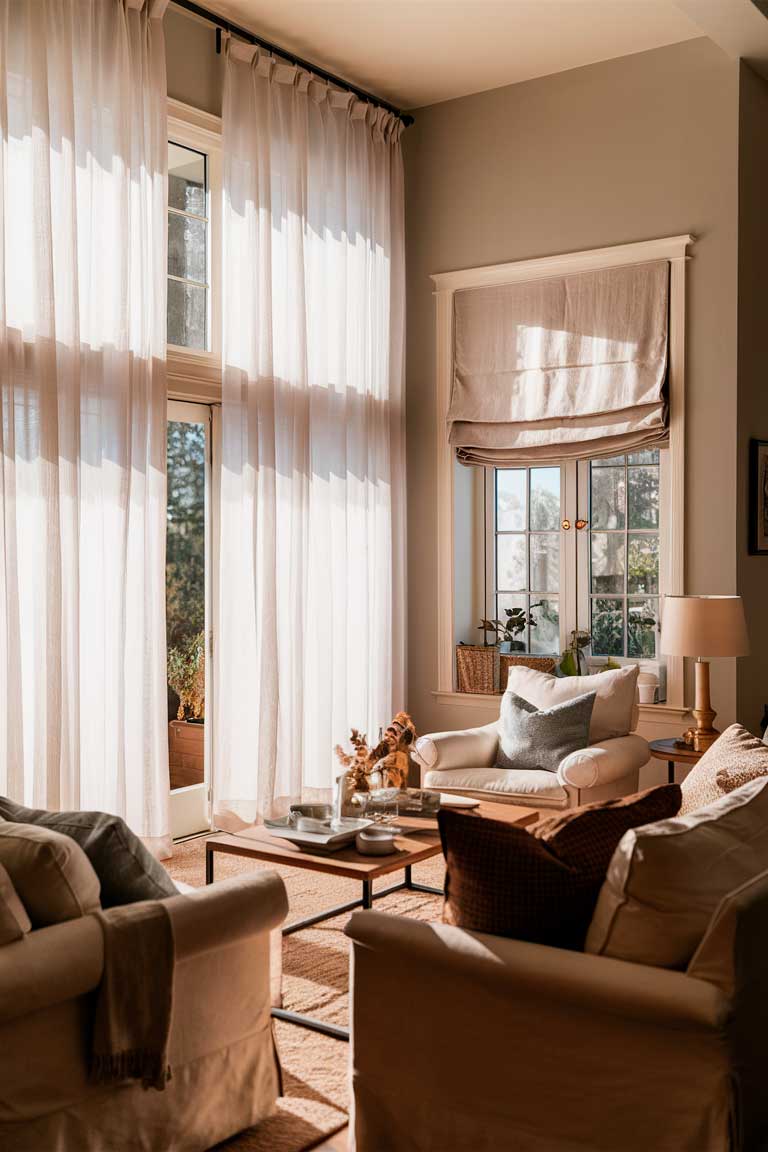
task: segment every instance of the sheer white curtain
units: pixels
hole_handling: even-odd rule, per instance
[[[166,847],[168,783],[164,654],[165,408],[165,62],[160,3],[137,0],[0,0],[0,399],[0,788],[21,802],[53,808],[98,808],[120,814],[159,851]]]
[[[246,821],[283,808],[289,800],[327,795],[336,772],[333,748],[355,726],[374,736],[404,702],[403,192],[399,121],[243,44],[229,43],[223,113],[224,180],[223,357],[221,532],[215,711],[215,810],[221,823],[229,812]]]

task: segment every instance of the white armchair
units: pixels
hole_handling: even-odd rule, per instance
[[[557,773],[543,770],[506,769],[496,767],[499,738],[498,721],[484,726],[458,731],[435,733],[420,737],[416,742],[413,755],[421,771],[421,786],[426,789],[448,791],[481,799],[490,799],[539,808],[561,809],[629,794],[637,791],[639,770],[649,759],[648,743],[636,734],[600,741],[570,754],[560,762]]]

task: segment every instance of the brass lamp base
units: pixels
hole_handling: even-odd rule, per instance
[[[721,733],[712,725],[717,713],[711,708],[710,689],[709,662],[697,658],[695,665],[695,702],[693,714],[696,723],[693,732],[693,749],[698,752],[704,752],[716,741]]]

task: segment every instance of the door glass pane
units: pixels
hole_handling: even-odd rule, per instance
[[[629,467],[628,472],[628,528],[655,529],[659,524],[659,467]]]
[[[176,276],[205,283],[207,278],[206,222],[195,218],[177,214],[169,214],[168,225],[168,273],[172,276]]]
[[[559,653],[560,647],[559,622],[559,600],[551,597],[542,601],[540,607],[532,607],[537,603],[537,599],[532,598],[530,640],[530,649],[532,653],[547,654],[554,654]]]
[[[655,658],[658,614],[658,600],[654,598],[635,599],[630,597],[627,602],[627,627],[628,653],[629,657]]]
[[[205,713],[205,478],[206,424],[169,420],[167,427],[166,609],[170,772],[172,789],[202,782],[204,778],[204,754],[203,721]]]
[[[206,159],[205,155],[192,149],[169,142],[168,147],[168,207],[202,216],[206,216]]]
[[[525,469],[503,469],[496,472],[496,510],[498,531],[523,531],[526,527],[526,495],[527,475]]]
[[[598,598],[593,598],[591,602],[592,618],[591,626],[592,644],[592,651],[594,655],[624,656],[624,637],[623,604],[622,600],[617,600]]]
[[[628,556],[627,587],[629,592],[658,594],[659,590],[659,537],[655,534],[634,535],[630,534],[628,538]]]
[[[497,589],[504,591],[513,591],[526,589],[526,539],[524,535],[501,535],[497,537]]]
[[[530,535],[530,582],[529,587],[535,592],[559,592],[559,553],[560,537],[559,533],[539,533]]]
[[[593,532],[591,536],[591,584],[593,593],[613,593],[620,594],[624,592],[625,549],[625,538],[623,533]]]
[[[591,525],[593,529],[623,529],[625,524],[625,471],[623,467],[596,467],[593,461],[591,472]]]
[[[168,343],[190,348],[204,349],[206,345],[206,317],[207,305],[205,288],[177,280],[168,279],[167,309],[168,313],[167,337]]]
[[[530,530],[560,530],[560,470],[557,466],[546,468],[531,468],[530,473]]]
[[[168,280],[167,315],[167,339],[169,344],[205,351],[208,346],[207,320],[209,283],[208,278],[207,157],[196,150],[168,142],[168,235],[167,258]]]

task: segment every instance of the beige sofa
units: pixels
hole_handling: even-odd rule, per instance
[[[199,1152],[264,1118],[272,1109],[279,1091],[280,1075],[273,1042],[270,1013],[270,931],[286,917],[287,901],[283,883],[275,873],[260,873],[231,879],[167,899],[176,951],[170,1054],[172,1077],[164,1092],[145,1090],[135,1081],[112,1087],[95,1087],[88,1080],[89,1045],[96,991],[103,969],[103,934],[93,914],[37,929],[0,949],[0,1148],[5,1152]]]
[[[768,925],[768,872],[724,900],[686,973],[467,932],[445,924],[429,924],[369,911],[354,914],[346,930],[352,941],[352,1071],[354,1085],[351,1152],[676,1152],[764,1152],[768,1145],[768,1095],[763,1087],[768,1028],[768,971],[764,962]],[[393,1028],[393,1011],[381,1012],[382,1003],[405,1006]]]

